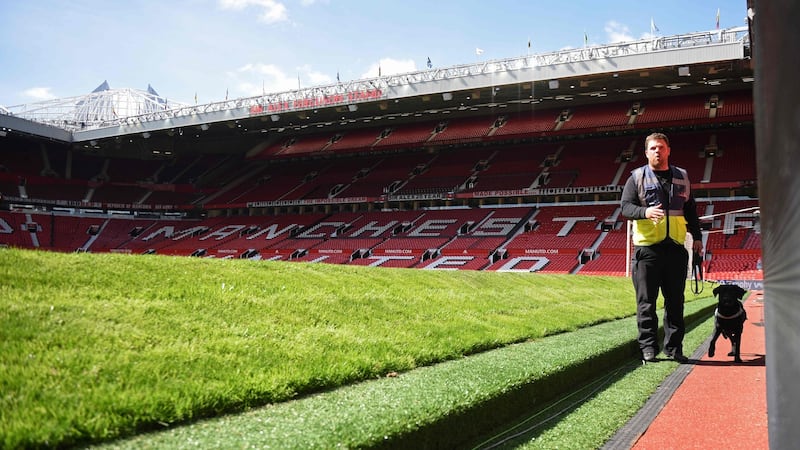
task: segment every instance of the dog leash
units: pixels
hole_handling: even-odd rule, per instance
[[[698,252],[694,252],[692,262],[692,275],[694,283],[692,287],[692,290],[695,295],[698,295],[702,293],[704,288],[703,280],[702,265],[702,257]]]

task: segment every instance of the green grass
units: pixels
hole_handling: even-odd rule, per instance
[[[411,371],[392,378],[377,379],[234,415],[114,442],[101,448],[122,449],[157,448],[182,449],[202,443],[203,447],[308,449],[384,447],[391,448],[489,448],[509,431],[513,434],[534,424],[541,423],[501,448],[514,448],[519,444],[542,448],[598,448],[639,409],[663,378],[677,367],[677,363],[665,362],[643,366],[629,351],[621,353],[622,360],[607,373],[602,361],[618,359],[613,354],[630,342],[635,320],[628,318],[519,344]],[[537,413],[514,429],[504,428],[491,435],[478,439],[475,431],[513,422],[508,412],[521,411]],[[713,305],[713,301],[703,300],[686,305],[690,318]],[[692,330],[686,343],[693,346],[694,340],[703,331]],[[584,389],[582,381],[591,380],[602,375],[602,379]],[[546,403],[555,396],[560,397],[558,402]],[[591,359],[598,354],[603,355],[599,361]]]
[[[678,363],[666,360],[645,365],[635,358],[585,385],[508,426],[481,441],[475,448],[529,449],[576,448],[600,448],[643,407],[649,398],[669,375],[679,367]],[[706,340],[713,331],[713,319],[707,318],[689,327],[684,340],[684,345],[689,354]],[[496,447],[493,444],[505,443]]]
[[[303,395],[461,357],[465,355],[629,316],[634,310],[630,280],[617,278],[367,268],[313,264],[116,255],[56,254],[7,249],[0,251],[0,416],[0,442],[4,446],[60,446],[96,442],[298,398]]]

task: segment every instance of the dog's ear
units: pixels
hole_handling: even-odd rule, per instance
[[[746,292],[746,290],[739,286],[737,286],[737,297],[738,299],[742,299],[743,296]]]
[[[713,291],[712,291],[714,296],[717,296],[719,291],[724,285],[720,285],[713,289]]]

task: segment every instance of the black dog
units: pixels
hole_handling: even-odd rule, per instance
[[[734,356],[734,362],[742,362],[740,355],[740,345],[744,322],[746,319],[746,312],[740,300],[746,291],[737,285],[720,285],[713,290],[713,294],[718,297],[718,304],[715,314],[715,327],[713,336],[710,343],[708,353],[709,357],[713,357],[715,353],[715,345],[717,340],[720,335],[731,341],[732,350],[727,356]]]

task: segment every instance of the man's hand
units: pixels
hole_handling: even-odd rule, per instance
[[[665,216],[665,213],[660,202],[659,204],[646,208],[645,217],[656,223],[660,222]]]

